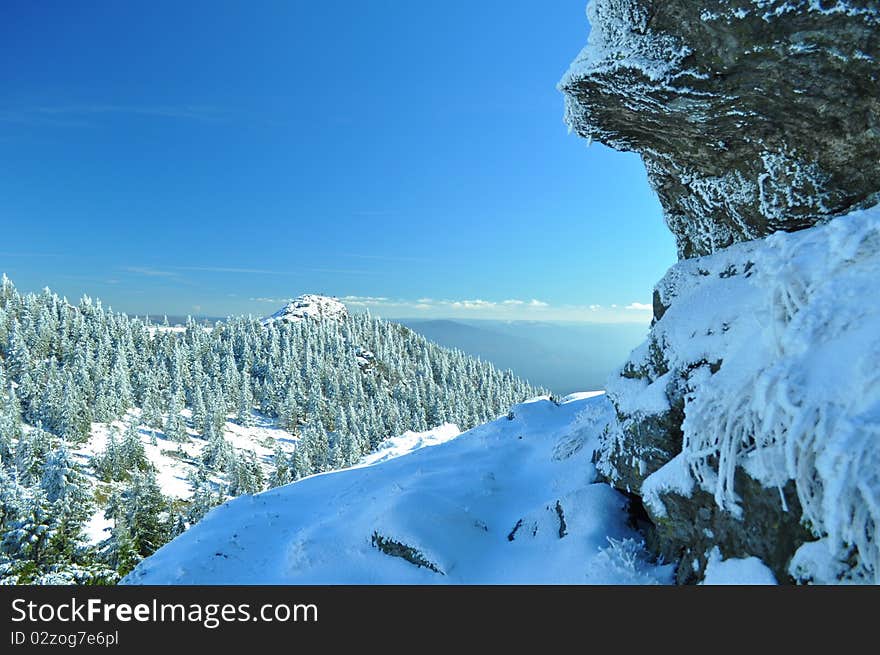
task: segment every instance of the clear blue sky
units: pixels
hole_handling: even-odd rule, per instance
[[[444,316],[612,319],[647,315],[623,307],[650,301],[651,287],[674,260],[674,247],[638,157],[593,145],[567,133],[557,81],[587,40],[586,0],[309,1],[247,2],[33,2],[5,1],[0,31],[0,227],[0,266],[23,291],[48,286],[74,300],[85,292],[126,313],[265,314],[283,299],[308,291],[336,295],[386,316]]]

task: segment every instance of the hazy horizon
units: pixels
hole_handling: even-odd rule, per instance
[[[534,299],[528,301],[512,299],[493,301],[481,299],[451,300],[421,298],[413,301],[394,300],[384,297],[332,296],[345,304],[349,311],[357,313],[369,311],[372,316],[392,320],[510,321],[603,324],[642,324],[650,321],[652,309],[650,303],[632,302],[627,305],[553,305]],[[295,294],[285,298],[254,298],[262,310],[250,311],[235,311],[230,301],[230,311],[206,311],[199,305],[193,306],[190,311],[178,311],[156,307],[134,309],[123,302],[121,306],[108,301],[104,297],[85,291],[77,295],[64,294],[50,284],[37,288],[22,288],[15,278],[0,269],[0,275],[5,276],[23,293],[39,293],[47,289],[75,304],[83,297],[87,296],[114,311],[132,316],[169,317],[173,316],[217,320],[232,316],[251,315],[257,317],[270,315],[301,294]]]

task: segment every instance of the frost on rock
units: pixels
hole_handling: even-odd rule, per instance
[[[565,92],[565,121],[571,130],[584,137],[598,140],[623,150],[632,149],[632,142],[601,127],[601,120],[592,114],[590,105],[581,103],[576,95],[568,91],[576,86],[579,80],[590,77],[600,78],[614,85],[618,76],[629,86],[629,92],[639,101],[646,101],[656,83],[667,89],[673,89],[673,76],[690,50],[678,39],[666,34],[654,34],[647,29],[653,12],[647,6],[628,0],[591,0],[587,7],[587,15],[591,28],[586,46],[575,59],[559,83],[559,88]]]
[[[587,17],[592,27],[587,45],[575,59],[558,85],[564,89],[586,76],[600,76],[623,75],[637,84],[639,80],[672,88],[672,75],[690,51],[676,39],[666,34],[656,35],[648,31],[651,14],[650,8],[625,0],[590,1],[587,7]],[[592,120],[588,108],[582,107],[572,95],[565,95],[565,120],[571,129],[584,136],[601,140],[611,138],[610,134],[601,131],[597,121]],[[627,150],[627,142],[621,140],[617,145]]]
[[[678,582],[700,579],[714,549],[731,561],[757,556],[780,581],[880,581],[880,431],[880,331],[875,286],[880,270],[877,203],[880,198],[880,4],[866,0],[664,0],[591,0],[586,11],[592,28],[587,44],[558,84],[565,97],[565,121],[577,135],[641,155],[682,259],[655,287],[652,334],[609,381],[607,391],[617,417],[603,429],[595,459],[597,472],[618,489],[640,497],[655,526],[648,545],[678,564]]]
[[[649,340],[609,382],[608,392],[619,420],[602,434],[598,469],[616,486],[641,493],[646,507],[657,521],[688,521],[687,512],[703,513],[708,544],[720,542],[725,526],[740,525],[744,534],[773,529],[776,519],[758,527],[756,507],[774,508],[780,518],[803,524],[803,535],[792,528],[786,553],[778,549],[782,534],[771,534],[747,547],[767,546],[766,561],[776,573],[802,580],[828,581],[831,570],[838,580],[880,582],[880,305],[873,301],[880,272],[880,208],[857,212],[795,234],[777,233],[763,240],[736,245],[710,256],[678,262],[655,288],[665,312],[653,327]],[[665,423],[653,389],[663,379],[671,405],[681,402],[681,424]],[[666,452],[640,469],[628,465],[652,450]],[[789,563],[798,545],[813,538],[823,546],[802,545],[795,560]]]
[[[666,517],[666,509],[661,498],[661,494],[667,494],[673,492],[683,496],[690,496],[693,492],[695,481],[689,469],[686,456],[682,452],[644,480],[642,487],[642,500],[650,509],[653,515],[659,517]]]
[[[760,367],[725,367],[688,403],[684,425],[684,450],[699,484],[712,492],[718,505],[736,514],[741,510],[733,481],[738,465],[766,486],[780,486],[793,479],[804,518],[817,536],[826,537],[840,554],[848,553],[855,564],[846,577],[880,583],[880,366],[880,307],[864,300],[875,296],[880,266],[880,209],[846,217],[796,237],[771,236],[757,266],[755,286],[763,291],[760,305],[763,333],[743,341],[741,348],[760,351]]]
[[[880,185],[880,143],[878,98],[880,91],[880,5],[869,1],[767,0],[717,0],[699,3],[683,0],[590,0],[587,13],[591,27],[587,44],[558,84],[565,97],[565,123],[578,135],[618,149],[641,153],[650,182],[658,194],[667,223],[676,237],[680,258],[703,256],[735,243],[766,236],[778,230],[795,231],[875,203]]]

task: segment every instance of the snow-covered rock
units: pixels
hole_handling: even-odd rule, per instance
[[[647,541],[677,566],[678,582],[699,581],[707,570],[740,570],[757,557],[778,581],[880,581],[880,313],[875,285],[880,276],[880,210],[872,209],[880,197],[880,110],[880,6],[863,0],[718,0],[697,3],[685,0],[590,0],[587,11],[591,27],[588,41],[558,85],[566,100],[565,121],[577,135],[641,155],[683,260],[669,270],[654,291],[654,325],[648,339],[607,383],[617,417],[602,436],[597,468],[617,488],[641,496],[654,530]]]
[[[590,0],[587,11],[591,27],[587,44],[558,85],[566,99],[566,122],[575,133],[618,149],[640,153],[682,257],[702,256],[737,242],[762,237],[778,230],[792,231],[876,202],[880,188],[880,136],[875,126],[880,119],[876,102],[880,89],[880,6],[863,0],[709,0]]]
[[[683,564],[677,569],[681,582],[698,578],[716,546],[728,558],[760,557],[778,579],[880,582],[880,334],[880,304],[875,301],[880,271],[880,206],[792,234],[780,232],[765,239],[734,245],[713,255],[678,262],[656,286],[658,302],[664,309],[647,340],[608,383],[608,393],[619,417],[602,436],[598,469],[617,487],[641,494],[657,530],[662,554]],[[802,547],[821,538],[823,547]]]
[[[575,398],[558,405],[545,398],[514,406],[510,415],[455,436],[454,426],[442,428],[430,435],[403,435],[358,467],[314,476],[253,496],[240,497],[213,510],[198,524],[144,561],[123,581],[129,584],[488,583],[664,583],[672,580],[672,567],[651,563],[637,534],[627,525],[627,499],[605,484],[594,484],[595,470],[590,460],[599,434],[614,416],[606,397]]]
[[[702,585],[772,585],[778,584],[772,572],[757,557],[723,559],[719,551],[716,547],[710,554],[704,579]]]
[[[282,308],[270,316],[262,319],[263,324],[270,324],[276,321],[299,322],[309,318],[338,320],[348,316],[348,311],[344,304],[337,299],[325,296],[310,294],[303,294],[292,300]]]

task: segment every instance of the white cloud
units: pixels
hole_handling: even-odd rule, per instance
[[[340,298],[340,299],[344,304],[356,306],[380,305],[383,304],[394,304],[388,297],[368,296],[356,296],[351,295]]]
[[[441,301],[441,304],[447,304],[452,307],[470,310],[483,309],[489,309],[497,307],[497,303],[480,299],[474,299],[470,300],[461,300],[448,302],[446,301]]]
[[[647,323],[644,311],[651,309],[648,305],[636,303],[605,306],[597,304],[573,305],[557,305],[537,299],[530,300],[511,298],[495,301],[481,298],[449,299],[437,299],[422,297],[415,300],[407,299],[397,299],[381,296],[360,296],[350,295],[339,298],[353,311],[368,310],[375,315],[387,318],[410,318],[416,316],[424,318],[472,318],[502,320],[558,320],[615,323]]]
[[[654,307],[650,304],[646,303],[633,302],[628,305],[624,308],[629,310],[644,311],[652,311]]]

